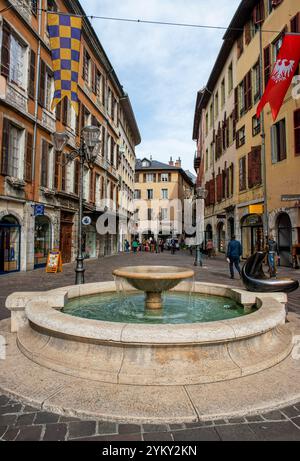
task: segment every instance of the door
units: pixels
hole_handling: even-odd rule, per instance
[[[0,273],[6,273],[19,271],[20,261],[19,262],[20,248],[20,233],[19,226],[9,225],[0,225]]]
[[[280,262],[281,266],[291,267],[292,263],[291,249],[292,247],[292,227],[291,222],[289,217],[285,212],[279,216],[277,221],[278,233],[278,246],[280,257]]]
[[[65,263],[69,263],[71,262],[72,252],[72,224],[68,223],[61,223],[61,234],[60,238],[61,246],[62,260],[65,265]]]

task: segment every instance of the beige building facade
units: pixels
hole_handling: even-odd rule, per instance
[[[299,98],[292,97],[293,85],[287,94],[280,113],[274,124],[269,106],[266,106],[262,120],[257,120],[256,113],[257,105],[269,79],[285,32],[300,32],[299,4],[292,0],[284,0],[275,2],[261,1],[243,1],[236,12],[224,37],[223,45],[205,90],[198,93],[194,124],[194,138],[197,142],[197,159],[195,165],[203,183],[209,192],[206,208],[207,235],[213,238],[216,250],[223,252],[228,240],[233,233],[242,241],[244,259],[253,253],[266,233],[273,233],[278,242],[282,265],[291,265],[293,249],[299,242],[299,205],[300,183],[297,173],[299,169],[299,146],[300,142],[299,121]],[[228,102],[232,110],[233,126],[233,137],[229,133],[230,146],[221,153],[221,164],[232,165],[233,173],[229,172],[229,187],[227,173],[218,179],[218,153],[220,151],[218,131],[214,132],[213,141],[215,164],[215,178],[212,179],[212,171],[207,166],[207,151],[211,142],[210,127],[210,110],[221,111],[224,74],[226,88],[226,77],[231,61],[233,66],[233,90]],[[226,216],[227,226],[224,234],[220,220]],[[226,192],[227,188],[233,195],[227,199]],[[262,47],[260,40],[260,26],[262,30]],[[259,88],[262,74],[262,88]],[[265,150],[262,146],[265,138]],[[231,173],[233,180],[230,186]],[[262,131],[264,122],[264,137]]]

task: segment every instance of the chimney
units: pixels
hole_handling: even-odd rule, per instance
[[[150,156],[150,161],[154,160],[153,159],[151,153]]]
[[[181,158],[179,157],[177,161],[176,159],[175,166],[176,167],[181,168]]]
[[[172,157],[170,157],[169,166],[174,166],[174,163]]]

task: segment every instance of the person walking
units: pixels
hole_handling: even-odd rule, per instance
[[[176,250],[176,243],[174,239],[172,239],[171,242],[171,254],[174,255]]]
[[[234,279],[234,266],[241,277],[241,271],[239,263],[240,263],[240,258],[242,255],[242,246],[240,242],[236,240],[236,236],[232,236],[231,240],[228,245],[227,256],[229,263],[231,279]]]
[[[210,238],[207,242],[206,248],[207,252],[207,253],[208,258],[212,258],[210,257],[212,256],[214,247],[213,246],[213,242]]]
[[[127,253],[129,253],[130,247],[130,246],[129,242],[126,238],[124,243],[125,251]]]
[[[133,251],[136,255],[137,252],[137,248],[138,250],[139,245],[138,241],[135,239],[132,244]]]

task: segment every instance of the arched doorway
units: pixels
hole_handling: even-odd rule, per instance
[[[8,215],[3,217],[0,221],[0,274],[6,273],[15,272],[20,270],[20,231],[21,227],[18,221],[13,215]]]
[[[208,241],[209,240],[213,240],[213,234],[212,227],[209,223],[206,227],[205,234],[205,247]]]
[[[37,216],[35,219],[35,227],[34,250],[34,268],[46,267],[48,254],[51,249],[52,240],[51,235],[51,224],[49,219],[45,216]]]
[[[218,243],[218,250],[219,252],[223,253],[225,252],[226,238],[225,227],[223,222],[220,222],[217,227]]]
[[[261,216],[256,214],[252,214],[244,217],[241,222],[242,237],[243,257],[245,259],[252,255],[258,248],[258,242],[263,231],[263,224]]]
[[[280,257],[280,264],[283,266],[290,267],[292,264],[292,226],[290,218],[287,213],[283,213],[278,216],[276,225],[277,231],[277,238],[278,246]]]

